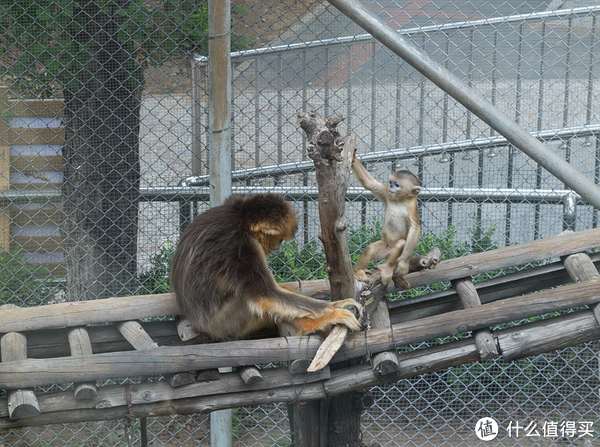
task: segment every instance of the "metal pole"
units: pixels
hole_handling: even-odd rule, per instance
[[[476,90],[469,87],[458,78],[412,45],[408,40],[375,16],[356,0],[330,0],[330,3],[369,33],[375,38],[449,94],[520,149],[539,164],[579,194],[585,200],[596,208],[600,210],[600,188],[543,144],[539,142],[517,124],[505,115]]]
[[[209,54],[208,84],[209,96],[208,102],[209,126],[209,166],[211,193],[210,206],[220,205],[231,192],[231,97],[231,83],[230,34],[230,0],[208,0],[208,10],[209,22],[208,26]]]
[[[231,105],[232,99],[231,84],[232,76],[230,52],[230,0],[208,0],[208,25],[209,57],[208,80],[209,147],[210,203],[211,207],[220,205],[231,193]],[[232,411],[229,409],[211,412],[211,447],[232,447]]]

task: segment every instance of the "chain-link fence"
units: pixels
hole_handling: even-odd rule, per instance
[[[0,304],[28,306],[59,301],[167,291],[169,260],[183,224],[208,207],[206,5],[203,0],[140,2],[74,2],[70,0],[1,1],[0,6],[0,89],[0,135]],[[233,124],[231,169],[235,192],[277,191],[292,200],[301,221],[297,238],[269,261],[280,281],[323,277],[325,262],[320,243],[314,174],[296,118],[298,111],[317,110],[322,116],[345,115],[343,130],[358,137],[358,154],[374,176],[383,179],[393,170],[405,168],[418,175],[424,186],[420,202],[423,242],[440,247],[447,258],[598,226],[598,212],[443,91],[372,38],[325,1],[232,1]],[[474,88],[590,179],[600,184],[600,48],[597,25],[600,6],[596,0],[567,1],[513,0],[502,2],[370,2],[362,2],[431,57]],[[383,445],[475,445],[474,423],[483,416],[494,416],[504,428],[520,426],[506,445],[552,444],[559,439],[587,446],[597,440],[580,429],[586,421],[596,422],[598,405],[597,343],[508,364],[495,360],[457,367],[371,390],[375,402],[363,415],[364,443]],[[0,433],[0,445],[127,445],[129,435],[139,442],[141,422],[116,421],[41,427]],[[285,404],[234,410],[234,445],[286,445],[290,442]],[[209,444],[209,423],[205,415],[148,419],[149,445],[180,446]],[[356,184],[349,191],[346,212],[351,222],[350,241],[354,257],[378,233],[382,208]],[[562,424],[562,436],[545,436],[543,422]]]

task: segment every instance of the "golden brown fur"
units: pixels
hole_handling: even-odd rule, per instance
[[[419,214],[416,197],[419,193],[421,188],[418,178],[409,171],[398,171],[391,174],[387,185],[377,181],[373,178],[355,156],[352,165],[354,172],[363,186],[371,191],[384,205],[384,218],[382,226],[382,240],[369,245],[360,257],[354,267],[355,275],[358,279],[364,281],[368,280],[365,270],[371,261],[387,259],[385,263],[381,264],[375,267],[381,271],[381,282],[385,287],[391,282],[393,274],[404,275],[409,272],[409,262],[417,245],[420,234]]]
[[[296,231],[297,219],[290,205],[280,197],[272,194],[262,194],[245,198],[232,196],[228,198],[223,205],[212,208],[195,218],[182,235],[173,258],[170,280],[171,288],[175,295],[182,315],[189,319],[196,330],[207,333],[216,340],[238,339],[257,329],[278,324],[294,334],[301,335],[323,330],[334,324],[342,324],[353,330],[360,330],[360,325],[353,312],[343,307],[351,307],[360,312],[361,306],[353,300],[346,300],[333,303],[321,301],[286,290],[277,284],[266,262],[266,256],[280,245],[281,241],[291,239]]]

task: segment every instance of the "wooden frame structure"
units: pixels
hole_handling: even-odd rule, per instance
[[[331,362],[374,355],[408,345],[464,333],[466,338],[399,355],[399,369],[383,376],[371,362],[334,371],[326,367],[314,373],[303,372],[308,360],[314,356],[322,341],[321,337],[279,337],[192,345],[179,339],[175,321],[138,322],[137,320],[178,314],[176,302],[169,294],[62,303],[30,308],[0,308],[0,387],[7,389],[7,398],[0,399],[0,429],[56,423],[193,413],[258,404],[316,400],[465,363],[499,356],[508,361],[600,338],[600,276],[596,267],[600,265],[600,229],[593,229],[444,261],[436,269],[409,274],[406,278],[414,287],[448,281],[453,285],[446,290],[389,304],[391,325],[351,334]],[[96,386],[96,380],[161,375],[167,379],[131,385]],[[577,309],[570,313],[493,331],[489,327],[569,309]],[[472,281],[474,275],[525,265],[530,267],[514,273],[479,282]],[[328,296],[325,280],[302,283],[303,292],[315,296]],[[67,391],[49,393],[33,392],[35,386],[74,383]],[[273,362],[289,362],[296,367],[257,370],[254,365]],[[235,372],[223,374],[205,372],[224,366],[237,367]]]

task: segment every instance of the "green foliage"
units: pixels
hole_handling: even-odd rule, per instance
[[[290,282],[298,280],[309,280],[325,278],[326,260],[322,245],[319,241],[313,240],[304,245],[300,245],[296,240],[283,243],[279,251],[270,255],[268,259],[268,264],[278,282]],[[475,225],[467,230],[470,236],[469,242],[456,241],[457,231],[453,226],[437,235],[428,233],[422,234],[415,253],[424,254],[437,246],[442,252],[442,259],[449,259],[463,256],[477,252],[496,248],[492,241],[495,230],[493,226],[484,232],[476,221]],[[139,274],[140,294],[168,293],[169,289],[168,279],[170,270],[171,259],[175,249],[174,243],[168,243],[159,250],[150,260],[151,268]],[[353,264],[368,244],[379,240],[381,236],[381,220],[375,220],[372,225],[361,227],[350,227],[348,239]],[[412,289],[404,293],[415,295],[423,293],[425,289]],[[445,285],[434,285],[435,288],[443,289]],[[432,291],[430,286],[426,291]]]
[[[137,276],[140,284],[139,294],[143,295],[148,294],[168,293],[170,291],[169,282],[169,277],[172,258],[176,247],[175,244],[169,242],[161,247],[158,253],[154,254],[150,260],[150,268]]]
[[[320,279],[325,278],[324,269],[326,265],[325,255],[319,242],[314,240],[301,247],[296,241],[292,241],[282,244],[281,249],[269,257],[268,263],[275,277],[278,282],[289,282],[302,279],[300,280]]]
[[[56,96],[64,86],[74,91],[77,86],[73,81],[86,67],[91,58],[88,50],[93,41],[100,45],[105,33],[89,33],[91,20],[112,17],[112,25],[117,26],[116,34],[123,50],[130,56],[131,70],[143,60],[157,65],[172,56],[193,51],[207,55],[208,8],[206,0],[166,0],[162,2],[146,2],[142,0],[122,3],[114,0],[102,0],[95,2],[84,2],[85,10],[81,10],[80,3],[70,0],[0,0],[0,34],[2,38],[0,57],[11,64],[0,69],[3,82],[10,85],[16,91],[47,97]],[[249,42],[239,36],[231,35],[232,51],[248,48]]]
[[[30,306],[45,304],[52,298],[56,290],[52,285],[50,279],[43,279],[49,277],[49,272],[45,267],[28,264],[23,255],[18,249],[10,252],[4,250],[0,252],[0,284],[2,284],[2,289],[0,289],[0,305],[9,303],[21,306],[25,305]]]

